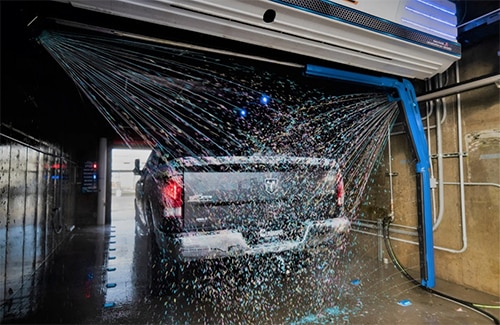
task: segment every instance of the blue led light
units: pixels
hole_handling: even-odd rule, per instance
[[[245,109],[241,109],[239,112],[239,116],[242,117],[246,117],[247,115],[247,111]]]
[[[270,101],[270,97],[268,95],[262,94],[264,95],[261,95],[260,99],[260,103],[263,105],[268,105]]]
[[[405,9],[412,12],[423,16],[439,22],[447,25],[452,27],[456,27],[456,25],[455,24],[436,17],[423,12],[417,10],[413,8],[406,6]]]
[[[445,8],[438,6],[435,4],[427,1],[421,0],[416,0],[421,3],[429,6],[444,12],[450,14],[455,15],[455,11],[451,11]]]
[[[453,40],[457,38],[453,35],[436,30],[420,24],[414,22],[407,19],[402,19],[403,22],[413,25],[426,30],[434,34],[438,34],[442,35],[442,36]]]

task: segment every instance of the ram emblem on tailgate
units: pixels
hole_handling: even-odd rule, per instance
[[[278,179],[276,178],[266,178],[265,181],[265,189],[269,194],[273,194],[277,191],[278,187]]]

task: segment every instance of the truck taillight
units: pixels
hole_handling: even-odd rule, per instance
[[[337,197],[337,204],[338,206],[342,206],[344,203],[344,195],[345,195],[343,178],[341,174],[339,173],[337,173],[336,189]]]
[[[176,177],[174,178],[170,178],[165,184],[162,189],[162,193],[164,205],[164,209],[163,216],[166,218],[178,218],[182,217],[182,207],[183,201],[182,197],[183,193],[183,182],[181,177]]]

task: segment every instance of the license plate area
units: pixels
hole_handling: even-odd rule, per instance
[[[282,229],[274,230],[270,230],[260,229],[259,232],[259,238],[263,241],[274,241],[279,240],[284,237],[285,231]]]

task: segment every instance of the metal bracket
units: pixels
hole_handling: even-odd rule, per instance
[[[464,157],[464,158],[468,157],[468,153],[466,152],[462,152],[464,153],[449,153],[441,154],[441,157],[444,158],[455,158]],[[436,154],[432,155],[431,156],[432,159],[436,159],[440,156]]]
[[[431,199],[430,172],[430,160],[427,143],[416,96],[414,88],[410,81],[404,79],[400,81],[394,78],[373,76],[352,72],[312,65],[306,65],[305,75],[322,77],[378,87],[387,90],[393,90],[397,91],[399,98],[389,95],[389,100],[400,100],[402,105],[413,146],[417,157],[416,170],[418,176],[417,183],[419,199],[418,216],[418,226],[420,259],[421,283],[423,287],[432,288],[435,286],[435,278],[434,255],[432,204]]]

